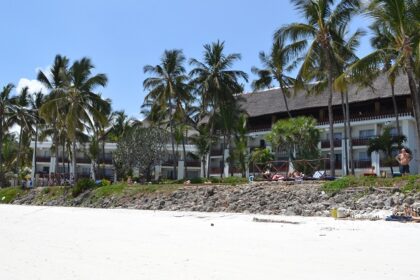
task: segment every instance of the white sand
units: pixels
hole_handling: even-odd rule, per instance
[[[420,224],[403,224],[394,222],[338,221],[328,218],[311,218],[211,213],[158,212],[131,210],[92,209],[76,208],[39,207],[0,205],[0,279],[176,279],[323,279],[357,279],[420,279]],[[299,224],[261,223],[251,221],[255,217],[301,222]]]

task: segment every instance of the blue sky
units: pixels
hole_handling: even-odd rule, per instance
[[[227,53],[242,53],[242,60],[236,64],[235,68],[248,72],[252,81],[251,66],[259,66],[258,51],[269,50],[273,33],[281,25],[302,20],[287,0],[211,0],[137,0],[75,0],[69,1],[47,0],[28,1],[18,0],[1,0],[0,32],[2,40],[0,47],[0,87],[10,82],[20,86],[29,84],[35,90],[38,86],[34,80],[38,69],[46,69],[51,65],[55,54],[62,54],[73,60],[86,56],[91,58],[96,67],[96,71],[108,74],[109,82],[107,87],[100,90],[105,97],[111,98],[115,110],[123,109],[131,116],[139,116],[140,107],[145,95],[142,84],[146,77],[142,70],[145,64],[157,64],[164,50],[173,48],[182,49],[187,58],[195,57],[201,60],[203,45],[219,39],[225,41]],[[359,51],[360,56],[368,53],[370,49],[366,38]],[[368,23],[367,19],[358,17],[352,25],[366,27]]]

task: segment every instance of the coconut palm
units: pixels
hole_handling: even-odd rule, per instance
[[[417,134],[420,135],[420,73],[418,72],[420,63],[420,50],[419,46],[420,38],[420,1],[416,0],[372,0],[368,7],[367,12],[374,20],[372,27],[374,34],[379,32],[381,36],[374,35],[372,43],[376,49],[371,53],[361,59],[351,66],[349,74],[358,77],[368,76],[385,68],[386,73],[392,89],[392,85],[396,76],[400,73],[404,73],[407,77],[416,121]],[[420,142],[418,148],[420,150]]]
[[[45,101],[45,97],[43,93],[42,92],[38,92],[31,96],[30,101],[30,107],[32,111],[35,118],[35,131],[34,140],[35,138],[34,145],[34,153],[35,163],[33,167],[33,171],[32,172],[35,177],[35,178],[32,178],[35,186],[37,185],[36,178],[37,170],[36,169],[36,156],[37,151],[38,139],[39,129],[44,123],[43,119],[41,118],[39,114],[39,110],[44,102]]]
[[[348,24],[351,19],[360,9],[360,0],[342,0],[338,1],[332,0],[314,0],[310,1],[300,0],[291,0],[297,10],[306,18],[306,22],[289,24],[280,28],[275,34],[275,38],[290,38],[294,43],[306,39],[308,40],[308,47],[304,55],[303,61],[297,76],[297,80],[312,81],[316,78],[312,76],[313,71],[321,66],[320,70],[324,72],[327,82],[328,102],[330,153],[330,161],[331,175],[335,176],[334,135],[334,122],[332,106],[333,86],[334,79],[338,76],[335,66],[335,61],[338,59],[333,47],[333,41],[338,42],[341,37],[337,35],[337,31]]]
[[[19,132],[18,148],[17,159],[17,166],[18,176],[21,172],[22,163],[23,147],[27,146],[22,143],[30,141],[33,130],[33,126],[36,122],[34,112],[29,108],[30,102],[29,90],[28,87],[23,87],[19,95],[13,98],[13,105],[11,108],[11,113],[9,119],[10,122],[18,125],[20,129]]]
[[[243,91],[243,87],[240,82],[242,80],[248,81],[248,76],[245,72],[237,70],[231,70],[234,63],[241,59],[241,55],[236,53],[224,55],[224,42],[217,41],[211,44],[204,45],[204,56],[202,62],[196,59],[191,59],[190,64],[195,68],[189,73],[192,78],[192,83],[201,99],[201,104],[202,116],[206,116],[210,125],[209,130],[210,139],[212,139],[214,133],[216,121],[215,115],[218,110],[222,110],[230,104],[237,103],[234,95]],[[210,176],[210,165],[206,176]],[[212,144],[210,141],[210,151]]]
[[[3,152],[2,150],[3,146],[3,138],[6,134],[8,130],[9,125],[8,124],[8,120],[10,113],[13,108],[13,100],[11,96],[11,92],[14,87],[13,83],[5,85],[0,93],[0,187],[4,187],[8,185],[4,177],[3,162],[2,156]]]
[[[259,90],[272,87],[274,79],[279,84],[288,116],[292,118],[288,105],[287,99],[290,95],[290,87],[294,85],[295,79],[286,74],[289,73],[296,67],[296,55],[305,45],[304,41],[297,42],[286,46],[284,39],[279,37],[273,44],[270,53],[260,52],[259,57],[260,61],[264,68],[260,69],[256,67],[252,67],[252,72],[258,76],[258,79],[252,82],[252,86],[254,90]]]
[[[175,132],[174,125],[175,114],[178,113],[182,105],[183,100],[188,99],[187,83],[188,79],[184,66],[185,58],[181,50],[165,50],[165,51],[161,59],[161,64],[153,66],[149,65],[144,66],[144,73],[152,75],[143,81],[144,89],[149,91],[145,98],[143,108],[150,108],[149,114],[148,116],[149,120],[169,121],[169,125],[171,137],[171,142],[173,158],[173,175],[176,176],[177,172],[177,163],[178,159],[174,141]]]
[[[68,84],[63,93],[56,95],[45,103],[41,108],[41,115],[47,119],[51,119],[49,112],[56,110],[62,113],[61,119],[65,121],[67,131],[67,135],[71,143],[72,157],[72,163],[74,180],[77,180],[76,153],[76,144],[78,135],[84,131],[89,127],[94,127],[96,121],[102,121],[106,118],[98,108],[106,108],[110,106],[109,102],[101,98],[100,94],[94,92],[96,88],[100,86],[104,87],[107,83],[107,78],[105,74],[99,74],[93,75],[92,71],[94,67],[89,58],[83,58],[80,60],[75,61],[69,69],[68,74]]]
[[[53,100],[60,96],[64,95],[68,86],[69,80],[68,74],[69,60],[66,56],[56,55],[53,64],[50,69],[46,72],[39,70],[37,78],[49,91],[49,93],[45,98],[46,100]],[[55,154],[56,161],[54,170],[58,173],[59,157],[60,134],[63,135],[63,131],[65,128],[65,124],[60,117],[63,112],[59,112],[57,107],[51,106],[48,115],[47,121],[42,133],[40,139],[50,136],[52,139],[53,144],[51,149]],[[64,154],[63,156],[63,163],[64,161]]]

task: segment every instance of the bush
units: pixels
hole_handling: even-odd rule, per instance
[[[25,191],[20,188],[16,187],[10,187],[6,188],[0,188],[0,203],[9,203],[13,202],[16,198],[25,192]]]
[[[228,184],[232,185],[236,185],[246,183],[248,182],[247,178],[238,177],[234,176],[229,177],[223,178],[222,182]]]
[[[193,178],[190,180],[191,184],[203,184],[205,181],[205,179],[200,177],[195,177],[197,178]]]
[[[222,183],[222,178],[218,177],[211,177],[208,179],[212,182],[211,183],[215,184]]]
[[[110,181],[106,179],[102,179],[101,182],[101,186],[104,187],[102,186],[107,186],[111,185],[111,181]]]
[[[73,186],[72,193],[73,197],[76,197],[83,192],[89,189],[91,189],[95,188],[96,184],[92,179],[82,178],[83,179],[79,179],[74,187]]]

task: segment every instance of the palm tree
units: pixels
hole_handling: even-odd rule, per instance
[[[8,129],[8,123],[7,125],[8,118],[13,107],[13,100],[10,95],[12,90],[15,86],[12,84],[8,84],[4,86],[0,94],[0,187],[8,186],[4,176],[3,163],[2,154],[3,156],[3,137],[5,136]]]
[[[52,66],[47,73],[40,70],[38,73],[37,79],[50,91],[48,96],[45,97],[46,100],[53,100],[65,94],[69,81],[68,70],[69,64],[69,60],[66,56],[56,55]],[[59,156],[60,134],[63,134],[64,124],[60,118],[63,112],[59,112],[57,107],[51,106],[46,123],[49,126],[44,129],[41,139],[47,136],[51,136],[53,144],[51,149],[55,154],[55,172],[58,172],[59,160]],[[63,152],[63,163],[64,161],[64,150]]]
[[[124,110],[119,110],[121,111],[116,111],[112,113],[111,120],[111,126],[109,131],[108,132],[108,138],[112,141],[117,142],[126,135],[129,131],[131,127],[131,123],[135,120],[131,118],[130,118],[126,115]]]
[[[248,167],[249,157],[248,138],[247,131],[248,133],[247,126],[247,119],[245,115],[241,115],[236,128],[234,136],[234,140],[235,146],[232,154],[233,158],[237,160],[240,166],[242,177],[245,177]]]
[[[105,87],[107,83],[107,78],[105,74],[99,74],[93,75],[92,71],[94,67],[89,58],[83,58],[80,60],[75,61],[69,69],[68,74],[68,84],[64,92],[47,101],[41,108],[41,115],[46,119],[50,119],[49,111],[50,112],[56,109],[60,112],[66,112],[62,115],[61,119],[65,121],[67,130],[67,134],[71,143],[73,175],[76,182],[77,178],[76,153],[76,145],[78,134],[86,130],[87,127],[94,127],[95,122],[104,120],[106,118],[98,108],[106,108],[110,106],[109,102],[101,98],[100,94],[95,93],[94,90],[99,86]]]
[[[385,156],[385,161],[389,166],[393,176],[393,169],[392,167],[395,160],[393,156],[393,152],[402,148],[402,144],[406,139],[405,135],[392,136],[391,133],[390,127],[385,127],[384,131],[383,131],[382,135],[375,138],[369,140],[368,149],[368,153],[370,154],[373,152],[383,152]]]
[[[252,72],[258,76],[258,79],[252,82],[252,86],[254,90],[259,90],[272,87],[272,84],[274,80],[278,82],[283,98],[288,116],[292,118],[288,105],[287,98],[290,94],[289,88],[294,85],[295,79],[286,74],[290,72],[296,67],[296,55],[306,44],[302,41],[288,45],[286,45],[283,38],[279,38],[273,42],[271,53],[260,52],[259,57],[260,61],[264,68],[260,69],[256,67],[252,67]]]
[[[215,114],[218,110],[223,110],[228,104],[232,104],[236,102],[234,95],[243,91],[243,87],[240,83],[241,79],[248,81],[248,76],[245,72],[237,70],[231,70],[233,63],[241,59],[241,55],[236,53],[224,55],[224,42],[217,41],[211,44],[205,44],[203,61],[201,62],[196,59],[191,59],[190,64],[195,68],[189,73],[192,78],[192,83],[195,87],[197,92],[201,99],[201,104],[202,116],[206,116],[210,125],[209,132],[210,139],[214,138],[213,137],[216,121]],[[206,176],[210,175],[210,165]],[[213,143],[210,142],[209,152]]]
[[[153,120],[158,115],[157,119],[161,121],[169,119],[169,126],[170,130],[173,159],[173,175],[177,177],[177,163],[178,159],[174,141],[175,140],[174,117],[175,113],[180,109],[178,104],[182,104],[182,101],[188,98],[188,93],[186,90],[188,78],[184,66],[185,58],[181,50],[165,50],[165,51],[161,59],[161,64],[153,66],[149,65],[144,66],[144,72],[153,75],[143,81],[143,87],[150,92],[145,97],[144,103],[142,107],[150,107],[151,109],[148,117]],[[164,111],[168,114],[162,115]]]
[[[307,39],[308,48],[304,56],[303,61],[297,76],[297,80],[303,80],[308,82],[314,79],[311,73],[319,67],[323,71],[327,81],[328,101],[329,129],[330,151],[330,161],[331,175],[335,177],[334,130],[334,122],[332,105],[333,89],[333,84],[334,80],[337,76],[337,72],[335,68],[335,62],[338,55],[334,52],[333,41],[340,41],[340,36],[337,36],[337,31],[343,26],[347,26],[352,17],[360,10],[360,0],[342,0],[338,1],[330,0],[314,0],[310,1],[296,0],[291,0],[295,7],[307,20],[303,23],[293,23],[282,27],[275,33],[275,39],[285,38],[289,38],[294,42],[298,42]]]
[[[20,176],[22,164],[22,160],[21,162],[23,151],[22,142],[25,140],[30,141],[30,135],[32,135],[33,129],[33,125],[36,121],[32,110],[29,109],[30,102],[29,91],[28,87],[24,87],[21,91],[20,94],[13,99],[13,107],[12,105],[9,121],[14,124],[17,124],[20,128],[18,144],[17,163],[17,167],[18,175]]]
[[[32,172],[34,177],[32,179],[34,186],[37,186],[36,177],[37,172],[36,167],[36,163],[38,139],[38,134],[40,125],[44,123],[42,118],[41,118],[39,114],[39,110],[44,102],[45,101],[45,97],[43,93],[41,92],[36,92],[30,99],[30,106],[35,118],[35,134],[34,139],[35,137],[34,150],[34,164]]]
[[[209,133],[209,126],[206,124],[202,124],[196,127],[197,132],[198,133],[191,136],[191,142],[195,145],[197,149],[196,156],[201,160],[202,170],[203,177],[207,177],[206,174],[206,158],[210,151],[210,143],[211,141]]]
[[[420,51],[418,47],[420,38],[420,1],[416,0],[372,0],[368,7],[367,12],[374,20],[372,28],[381,32],[381,37],[373,37],[373,45],[376,49],[370,54],[361,59],[352,66],[350,73],[356,76],[368,76],[372,73],[376,73],[385,66],[389,81],[392,85],[394,79],[398,73],[403,72],[407,75],[410,92],[412,100],[414,114],[416,121],[417,134],[420,135],[420,73],[416,72],[416,68],[419,64],[419,59]],[[420,151],[420,142],[418,148]]]

